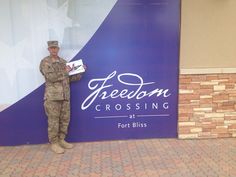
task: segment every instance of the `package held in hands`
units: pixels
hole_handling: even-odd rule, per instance
[[[85,72],[85,70],[83,66],[83,62],[82,59],[80,59],[75,61],[69,62],[68,61],[67,66],[70,66],[72,69],[69,73],[70,76],[73,75]]]

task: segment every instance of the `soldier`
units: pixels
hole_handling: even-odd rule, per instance
[[[70,120],[70,87],[69,83],[72,81],[80,80],[82,75],[78,74],[69,77],[69,72],[73,69],[66,65],[66,60],[62,59],[58,55],[59,50],[58,41],[48,41],[48,49],[50,56],[45,57],[40,64],[40,71],[43,75],[45,79],[45,84],[44,105],[45,111],[48,118],[48,136],[52,151],[59,154],[64,153],[64,149],[68,149],[73,148],[73,145],[65,141],[66,136],[68,131],[68,127]]]

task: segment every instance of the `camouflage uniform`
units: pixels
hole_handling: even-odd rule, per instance
[[[70,81],[80,80],[81,76],[82,75],[78,74],[73,76],[69,76],[66,70],[66,61],[63,59],[58,57],[58,61],[54,61],[48,56],[43,59],[40,64],[40,72],[44,75],[45,79],[45,84],[44,105],[45,111],[48,118],[48,135],[50,143],[56,143],[60,140],[64,140],[66,136],[68,131],[68,127],[70,120],[70,84],[69,86]]]

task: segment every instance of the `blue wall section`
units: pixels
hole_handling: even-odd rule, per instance
[[[73,142],[138,138],[169,138],[177,137],[178,97],[179,46],[180,0],[119,0],[103,23],[91,39],[81,51],[75,56],[73,60],[82,58],[88,67],[87,71],[84,75],[82,80],[71,84],[71,123],[70,123],[68,140]],[[0,113],[0,145],[12,145],[30,143],[43,143],[47,142],[47,120],[43,108],[43,97],[44,85],[43,85],[27,96],[9,108]],[[95,100],[89,99],[89,96]]]

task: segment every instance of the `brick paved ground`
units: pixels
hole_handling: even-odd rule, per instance
[[[122,141],[93,142],[89,143],[75,143],[75,148],[71,150],[67,150],[65,154],[59,155],[52,153],[47,145],[31,145],[12,147],[0,147],[0,176],[3,177],[55,177],[122,177],[163,177],[167,176],[180,177],[190,177],[194,176],[199,177],[225,177],[229,176],[236,177],[236,138],[229,138],[227,139],[190,140],[164,139],[134,140]]]

